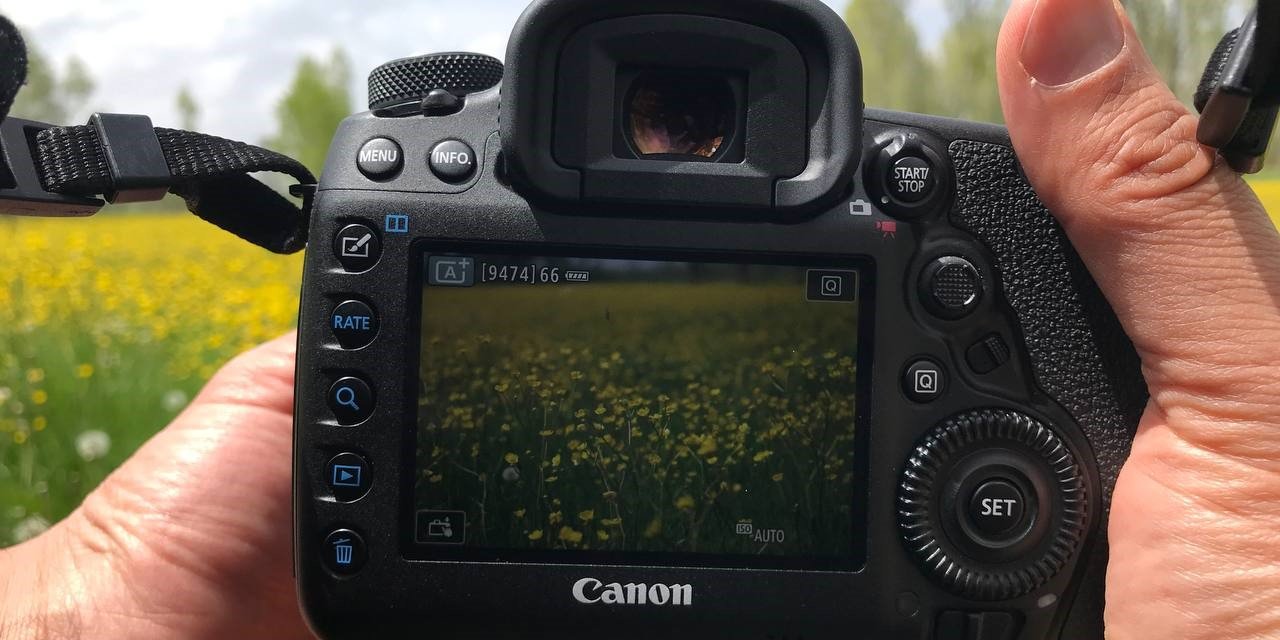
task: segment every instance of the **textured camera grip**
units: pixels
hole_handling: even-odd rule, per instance
[[[1148,395],[1136,352],[1085,266],[1057,223],[1026,180],[1010,147],[976,141],[956,140],[949,149],[957,177],[957,201],[951,217],[955,225],[972,233],[994,254],[1005,296],[1017,315],[1039,386],[1074,417],[1093,449],[1103,490],[1103,533],[1116,478],[1126,458]],[[1061,637],[1077,638],[1102,637],[1100,625],[1107,549],[1104,540],[1098,542],[1082,572],[1080,590]]]

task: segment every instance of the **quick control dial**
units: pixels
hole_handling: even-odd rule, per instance
[[[1053,428],[1034,418],[1012,410],[988,409],[959,414],[941,423],[920,442],[905,466],[898,494],[899,525],[906,545],[928,575],[945,588],[966,598],[985,601],[1006,600],[1029,593],[1053,578],[1079,550],[1086,529],[1087,497],[1083,474],[1068,446]]]
[[[453,52],[433,54],[396,60],[383,64],[372,71],[368,77],[369,109],[376,111],[397,111],[404,109],[419,111],[424,100],[438,90],[456,97],[489,89],[502,81],[503,64],[494,57],[473,53]],[[434,100],[439,103],[445,100],[445,96],[436,93]]]

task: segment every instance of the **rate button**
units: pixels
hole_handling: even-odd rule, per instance
[[[373,309],[365,303],[357,300],[348,300],[338,305],[332,312],[329,324],[334,336],[344,349],[358,349],[369,345],[374,339],[378,330],[378,319]]]

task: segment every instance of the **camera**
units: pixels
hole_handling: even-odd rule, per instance
[[[844,22],[817,0],[537,0],[519,20],[503,64],[476,54],[448,53],[391,61],[370,75],[370,109],[342,122],[314,197],[299,323],[294,461],[295,570],[303,613],[322,637],[595,638],[927,638],[931,640],[1100,637],[1108,502],[1147,396],[1133,349],[1084,266],[1024,177],[1002,127],[864,108],[860,54]]]

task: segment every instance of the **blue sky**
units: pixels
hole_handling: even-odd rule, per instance
[[[508,33],[527,1],[523,0],[428,0],[356,3],[349,0],[218,0],[212,3],[181,0],[0,0],[0,13],[15,21],[42,52],[59,63],[76,54],[87,64],[98,85],[90,110],[149,114],[158,125],[177,126],[174,98],[182,84],[188,85],[202,107],[200,128],[210,133],[257,143],[275,129],[273,110],[291,76],[297,57],[306,54],[326,55],[336,44],[350,53],[356,78],[352,90],[359,107],[365,100],[364,77],[368,70],[389,59],[436,51],[457,50],[476,51],[502,57]],[[934,42],[945,27],[942,0],[912,0],[910,9],[925,42]],[[847,0],[822,0],[840,12]]]

